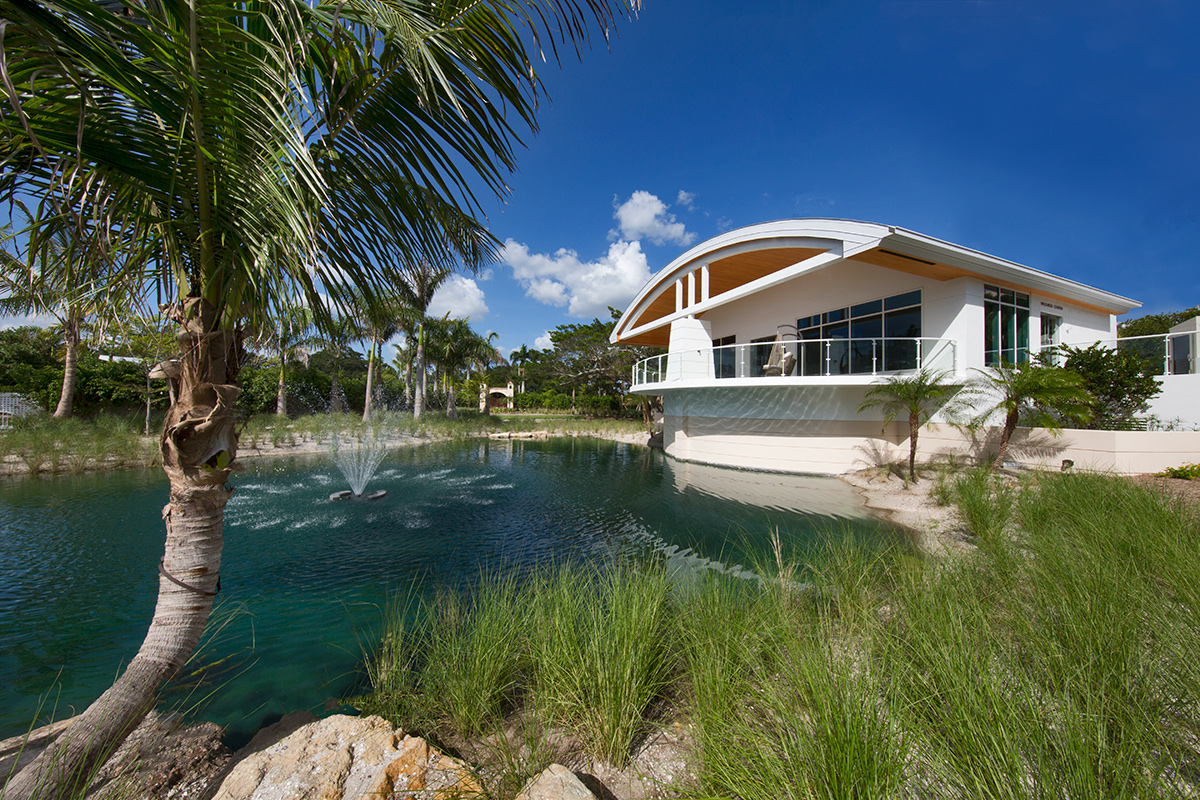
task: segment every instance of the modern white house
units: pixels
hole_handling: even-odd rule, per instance
[[[975,371],[1003,360],[1020,364],[1046,347],[1117,340],[1117,316],[1141,305],[1134,300],[896,226],[836,219],[798,219],[763,223],[724,233],[690,249],[652,277],[627,308],[611,336],[614,343],[665,346],[668,352],[635,365],[632,392],[664,397],[664,451],[680,460],[776,471],[839,474],[889,459],[907,447],[907,422],[895,422],[884,431],[879,414],[856,412],[868,388],[892,375],[928,367],[946,371],[951,382],[966,382]],[[1107,443],[1094,458],[1070,440],[1050,443],[1046,436],[1026,431],[1015,457],[1032,463],[1055,464],[1067,459],[1093,468],[1138,471],[1155,460],[1124,463]],[[921,433],[925,456],[940,452],[970,453],[987,445],[943,424]],[[1200,454],[1200,432],[1162,455],[1165,465],[1180,464],[1179,452]],[[1183,365],[1194,374],[1195,331],[1187,359],[1167,359],[1167,370]]]

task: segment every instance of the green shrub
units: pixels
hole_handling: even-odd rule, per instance
[[[1159,474],[1160,476],[1179,479],[1190,480],[1200,480],[1200,464],[1188,463],[1181,466],[1168,468]]]

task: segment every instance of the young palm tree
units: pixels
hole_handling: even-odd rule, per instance
[[[260,338],[266,340],[262,343],[278,358],[279,364],[276,405],[276,415],[282,417],[287,415],[287,387],[285,379],[287,363],[312,342],[312,312],[304,306],[292,305],[284,308],[274,317],[268,321],[264,329],[260,331]]]
[[[129,285],[153,279],[173,297],[169,314],[179,327],[181,381],[160,440],[170,488],[158,602],[145,642],[116,683],[85,711],[52,746],[5,785],[5,800],[65,796],[117,746],[153,705],[158,687],[180,669],[200,639],[218,587],[228,482],[237,458],[236,402],[244,323],[256,324],[300,295],[320,314],[322,292],[338,298],[355,285],[369,292],[404,280],[390,265],[442,258],[446,228],[427,195],[467,213],[478,206],[471,189],[480,185],[501,194],[514,161],[515,124],[532,128],[541,85],[533,63],[545,33],[575,43],[586,41],[593,20],[605,31],[616,16],[606,0],[452,0],[431,4],[386,0],[269,0],[265,2],[128,0],[124,5],[86,0],[3,0],[0,68],[0,201],[31,195],[46,198],[67,227],[97,230],[101,247],[118,240],[142,242],[166,255],[160,269],[141,273],[145,259],[129,259]],[[376,179],[394,169],[404,180],[402,226],[382,231],[373,222],[388,198]]]
[[[870,408],[879,408],[883,415],[884,429],[897,416],[903,413],[908,415],[910,449],[908,463],[909,480],[916,482],[915,466],[919,428],[925,423],[953,397],[959,388],[945,383],[946,372],[922,369],[915,374],[889,376],[883,383],[872,386],[866,393],[863,401],[857,409],[859,413]]]
[[[975,424],[982,424],[995,414],[1003,414],[1004,420],[998,452],[993,462],[993,469],[1002,466],[1012,435],[1021,420],[1031,427],[1044,427],[1056,435],[1066,421],[1084,423],[1091,417],[1093,397],[1083,388],[1082,379],[1076,373],[1056,367],[1033,363],[1014,365],[1006,361],[984,370],[976,370],[977,376],[968,387],[968,395],[977,399],[983,405],[975,420]]]

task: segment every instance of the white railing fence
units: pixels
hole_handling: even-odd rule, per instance
[[[894,374],[919,371],[924,368],[956,372],[958,366],[957,341],[950,339],[904,337],[786,340],[739,344],[662,354],[639,361],[633,368],[633,386],[676,381],[741,378],[791,378]]]
[[[1065,343],[1059,346],[1081,349],[1097,344],[1110,349],[1117,349],[1139,355],[1150,364],[1156,375],[1197,374],[1197,358],[1198,334],[1194,332],[1186,332],[1121,338],[1074,343]],[[1043,352],[1051,348],[1043,348]]]

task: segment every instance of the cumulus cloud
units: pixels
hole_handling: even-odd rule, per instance
[[[691,193],[684,190],[680,190],[677,195],[676,204],[685,208],[689,211],[695,211],[695,207],[694,203],[695,197],[694,193]]]
[[[573,250],[561,249],[552,255],[531,253],[525,245],[508,238],[502,253],[502,260],[511,267],[515,278],[525,289],[526,295],[546,305],[566,306],[570,316],[583,317],[604,316],[608,306],[623,308],[650,278],[650,272],[646,258],[638,241],[620,241],[612,243],[606,255],[598,259],[585,262]]]
[[[433,295],[428,310],[429,317],[441,317],[448,313],[453,318],[468,318],[477,321],[488,314],[489,309],[485,301],[484,292],[473,279],[460,275],[452,275]]]
[[[677,222],[673,214],[668,213],[668,206],[656,196],[644,190],[634,191],[629,200],[616,206],[614,216],[618,221],[619,229],[610,232],[610,237],[614,239],[618,237],[628,241],[637,241],[647,239],[656,245],[673,244],[688,246],[696,240],[696,234],[687,231],[683,223]],[[689,203],[692,196],[688,195]]]
[[[542,351],[545,351],[553,349],[553,343],[550,332],[546,331],[544,334],[536,338],[534,342],[534,349]]]

